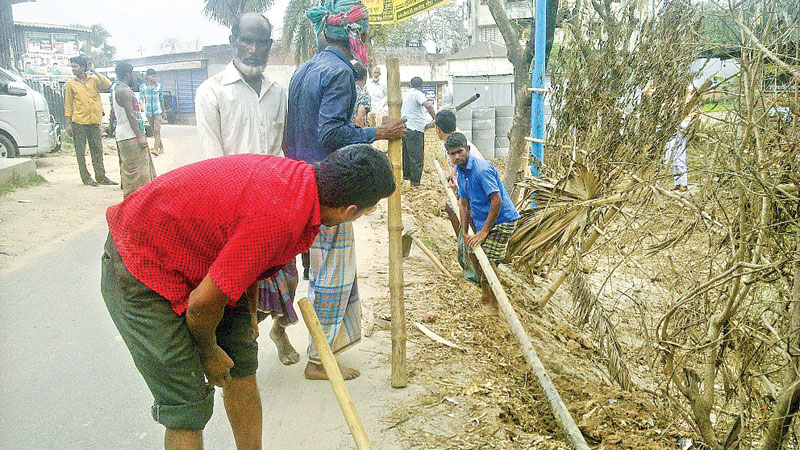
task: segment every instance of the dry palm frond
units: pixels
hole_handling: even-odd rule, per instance
[[[566,248],[574,238],[585,230],[587,226],[592,224],[597,217],[595,209],[596,202],[603,202],[599,197],[601,191],[599,182],[595,173],[582,165],[576,165],[568,176],[556,183],[537,178],[524,181],[523,186],[530,194],[529,198],[534,199],[538,208],[523,211],[520,223],[509,241],[509,257],[518,264],[532,268],[544,264],[549,255],[556,262],[562,250]]]
[[[571,290],[573,302],[576,306],[576,315],[581,326],[589,323],[592,333],[600,344],[600,348],[606,359],[606,365],[610,378],[618,384],[622,389],[630,390],[632,386],[629,372],[623,356],[621,346],[617,340],[614,328],[607,315],[598,302],[598,297],[591,289],[585,279],[582,270],[574,270],[572,277],[572,286]]]

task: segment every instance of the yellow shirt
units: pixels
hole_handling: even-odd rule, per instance
[[[97,77],[89,74],[85,83],[76,78],[71,79],[66,84],[65,91],[65,116],[71,118],[72,122],[85,125],[100,124],[102,116],[102,104],[99,89],[108,89],[111,85],[111,81],[104,76]]]

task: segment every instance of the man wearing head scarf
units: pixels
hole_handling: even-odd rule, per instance
[[[298,68],[290,80],[285,146],[286,157],[313,163],[321,161],[329,154],[349,144],[368,143],[383,139],[401,139],[405,134],[405,119],[386,120],[378,127],[357,128],[350,121],[356,102],[355,71],[350,61],[354,58],[367,65],[367,56],[363,41],[368,25],[368,9],[359,0],[325,0],[324,5],[307,10],[306,16],[314,25],[319,53]],[[357,287],[355,250],[352,225],[343,224],[329,227],[323,226],[310,250],[309,295],[334,353],[341,352],[360,341],[360,321],[361,311]],[[308,348],[309,362],[305,370],[305,377],[311,379],[328,379],[312,341]],[[341,366],[344,379],[351,379],[360,375],[357,370]]]

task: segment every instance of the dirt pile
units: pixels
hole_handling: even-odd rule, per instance
[[[529,370],[505,321],[479,313],[480,287],[461,278],[455,281],[444,278],[421,253],[413,249],[411,257],[404,262],[405,285],[406,310],[409,322],[427,320],[431,330],[465,348],[463,352],[435,343],[410,326],[409,336],[421,349],[409,361],[410,383],[423,385],[429,393],[388,420],[405,436],[409,448],[509,448],[570,449],[553,417],[533,375]],[[651,396],[642,391],[625,392],[613,385],[606,374],[603,356],[590,332],[573,327],[572,303],[566,290],[560,291],[544,311],[536,310],[537,293],[544,284],[544,280],[524,281],[525,276],[505,268],[500,271],[500,277],[513,304],[561,395],[588,441],[597,448],[632,449],[674,449],[676,440],[688,431],[651,401]],[[452,273],[459,273],[455,236],[443,208],[443,196],[431,160],[439,151],[428,147],[423,186],[418,189],[403,188],[404,224],[418,228],[418,236],[443,262]],[[636,374],[652,370],[644,359],[640,359],[641,366],[634,369]],[[389,317],[387,306],[375,310],[376,317]]]

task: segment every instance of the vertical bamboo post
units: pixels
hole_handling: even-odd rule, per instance
[[[400,140],[393,140],[388,142],[388,153],[392,166],[396,189],[388,200],[389,265],[389,278],[391,313],[392,366],[391,377],[391,386],[397,388],[407,387],[406,354],[406,332],[403,290],[402,253],[402,217],[401,204],[402,178],[402,144]],[[387,61],[387,78],[389,117],[394,118],[400,118],[401,98],[399,72],[399,59],[390,57]]]

